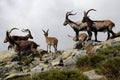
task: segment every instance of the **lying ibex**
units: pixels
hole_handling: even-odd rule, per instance
[[[30,50],[34,52],[34,54],[37,54],[37,48],[39,45],[32,41],[23,41],[25,40],[17,41],[13,40],[11,36],[10,38],[10,34],[7,30],[6,32],[6,36],[8,39],[9,44],[10,42],[10,46],[11,44],[15,52],[17,52],[19,56],[19,60],[21,61],[21,52],[27,51]],[[33,57],[34,59],[34,55],[32,55]]]
[[[22,32],[27,32],[29,33],[25,36],[20,36],[14,35],[10,36],[14,41],[27,40],[30,38],[30,39],[34,39],[33,38],[29,29],[23,29]],[[7,43],[8,42],[8,38],[6,37],[4,41],[4,43]],[[13,30],[12,28],[10,32],[15,29],[17,28],[13,28]],[[8,47],[8,51],[9,49],[11,47]]]
[[[44,33],[45,39],[46,37],[47,48],[47,52],[50,52],[48,50],[48,46],[50,51],[51,53],[51,46],[53,46],[55,50],[56,53],[57,49],[58,39],[54,37],[48,37],[48,33],[49,29],[46,31],[42,30]]]
[[[86,33],[83,33],[79,34],[78,38],[80,42],[81,41],[86,41],[88,36]],[[69,36],[67,37],[70,37],[74,40],[72,41],[76,41],[76,36],[67,35]]]
[[[76,35],[76,40],[80,40],[78,39],[79,33],[79,31],[87,31],[87,27],[88,27],[87,23],[82,23],[82,21],[75,22],[69,19],[68,17],[71,15],[76,15],[76,13],[74,14],[72,14],[72,10],[71,12],[67,12],[66,14],[66,18],[63,24],[65,27],[68,23],[69,24],[71,28],[75,31]],[[89,32],[88,33],[89,35]]]
[[[92,31],[93,31],[95,35],[95,41],[97,41],[97,32],[107,32],[108,34],[107,41],[110,37],[110,32],[114,38],[115,36],[115,34],[112,30],[112,28],[116,25],[110,20],[106,20],[98,21],[94,21],[92,20],[87,16],[90,11],[97,11],[94,9],[90,9],[86,12],[84,12],[84,16],[82,22],[87,22],[89,29],[88,30],[90,34],[91,32],[90,37],[93,37],[92,36],[91,30]],[[92,38],[90,38],[90,39],[91,39]]]
[[[79,40],[77,40],[81,42],[79,43],[82,43],[82,47],[81,45],[82,49],[85,44],[85,42],[87,39],[88,35],[85,33],[80,33],[78,37]],[[72,36],[68,35],[68,37],[70,37],[74,40],[72,41],[76,41],[76,36]]]

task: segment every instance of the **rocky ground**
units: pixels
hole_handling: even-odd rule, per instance
[[[75,64],[78,57],[82,57],[87,55],[91,55],[95,54],[98,49],[102,48],[106,48],[108,46],[113,46],[120,45],[120,37],[112,39],[111,39],[107,41],[99,42],[90,41],[86,42],[86,46],[85,44],[84,49],[76,49],[72,48],[67,50],[61,51],[56,52],[58,53],[48,53],[44,50],[40,49],[38,49],[39,54],[42,54],[43,56],[42,60],[40,62],[40,59],[36,57],[33,62],[29,64],[29,57],[23,60],[25,62],[22,64],[18,64],[18,61],[14,60],[13,61],[13,57],[15,59],[16,58],[16,54],[13,50],[0,52],[0,80],[9,80],[13,78],[13,77],[17,77],[28,76],[32,77],[36,74],[46,71],[48,71],[54,69],[76,69],[76,68]],[[88,76],[90,80],[98,80],[104,78],[104,76],[103,75],[99,75],[93,70],[89,70],[91,71],[86,71],[82,73],[87,76]],[[75,47],[77,44],[76,42]]]

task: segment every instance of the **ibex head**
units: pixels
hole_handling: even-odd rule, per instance
[[[9,40],[7,36],[6,36],[4,40],[4,43],[7,43]],[[9,35],[13,30],[17,29],[15,30],[20,30],[17,28],[12,28],[9,32]]]
[[[30,39],[33,39],[33,35],[32,37],[31,32],[29,29],[22,29],[22,32],[28,32],[29,34],[28,35]]]
[[[75,14],[77,13],[73,14],[72,11],[66,13],[66,18],[63,24],[65,27],[70,21],[68,17],[71,15],[77,15]]]
[[[84,16],[82,22],[87,22],[89,19],[89,17],[87,16],[90,11],[97,11],[94,9],[90,9],[86,12],[85,10],[84,12]]]
[[[44,36],[48,36],[48,34],[49,28],[47,31],[41,30],[44,32]]]

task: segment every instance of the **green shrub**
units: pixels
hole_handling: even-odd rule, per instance
[[[21,77],[13,79],[10,80],[88,80],[88,77],[84,76],[81,72],[80,74],[80,71],[74,70],[68,70],[64,71],[56,70],[49,70],[51,71],[47,71],[39,74],[35,76],[31,79],[30,77]]]
[[[84,67],[95,67],[100,64],[100,63],[106,59],[106,56],[104,55],[98,54],[96,55],[91,56],[87,56],[80,58],[78,58],[76,62],[76,66],[79,68]]]
[[[73,70],[65,71],[56,70],[52,70],[50,71],[44,72],[34,77],[33,80],[41,80],[39,79],[44,80],[87,80],[89,79],[78,71]]]
[[[106,58],[106,56],[101,54],[96,54],[98,55],[91,56],[90,59],[90,66],[96,67],[101,64],[101,62],[105,60]]]
[[[28,76],[24,76],[26,77],[16,77],[12,79],[7,79],[10,80],[33,80]]]
[[[86,67],[90,65],[90,57],[88,56],[83,57],[81,58],[82,57],[78,58],[77,57],[76,65],[78,68],[82,67]]]
[[[101,64],[101,66],[100,66],[100,70],[102,74],[106,75],[106,77],[108,77],[108,79],[113,79],[113,80],[116,80],[115,78],[118,78],[120,74],[120,57],[114,57],[114,58],[109,59],[105,61],[103,64]],[[118,80],[118,79],[117,80]]]
[[[101,49],[98,50],[98,54],[110,55],[108,54],[114,51],[113,47],[109,47]]]
[[[107,56],[111,53],[114,53],[116,51],[120,51],[120,45],[116,46],[110,46],[106,48],[102,48],[97,51],[97,55],[98,54],[108,55]]]

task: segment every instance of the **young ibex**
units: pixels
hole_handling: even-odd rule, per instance
[[[29,33],[25,36],[19,36],[15,35],[9,36],[15,41],[28,40],[29,38],[32,39],[33,39],[33,38],[29,29],[23,29],[22,32],[27,32]],[[7,43],[8,42],[8,38],[6,37],[4,41],[4,43]],[[10,34],[12,30],[16,29],[18,28],[14,28],[12,29],[11,28]],[[9,46],[8,49],[9,51],[9,47],[10,48],[13,46]]]
[[[48,37],[48,33],[49,29],[46,31],[42,30],[44,33],[45,39],[46,37],[47,48],[47,52],[49,52],[48,49],[48,47],[51,53],[51,46],[53,46],[55,50],[56,53],[57,49],[58,39],[54,37]]]
[[[21,61],[21,52],[27,51],[30,50],[34,52],[34,54],[37,54],[37,47],[40,46],[33,41],[23,41],[25,40],[17,41],[13,40],[11,36],[10,38],[10,34],[7,30],[6,32],[6,36],[8,39],[9,44],[10,42],[10,46],[11,44],[15,52],[17,52],[17,53],[19,56],[19,61]],[[34,55],[32,55],[32,56],[34,60]]]
[[[66,18],[63,24],[65,27],[68,23],[69,24],[71,28],[75,31],[76,35],[76,41],[80,39],[78,39],[79,33],[79,31],[87,31],[87,27],[88,27],[87,23],[82,23],[82,21],[79,21],[75,22],[69,19],[68,17],[71,15],[76,15],[76,13],[74,14],[72,14],[72,10],[71,12],[67,12],[66,14]],[[89,35],[89,32],[88,33]]]
[[[85,33],[80,33],[78,37],[79,40],[77,41],[81,41],[79,42],[83,44],[82,45],[81,47],[83,47],[85,43],[85,42],[87,39],[88,35]],[[69,36],[67,37],[70,37],[74,40],[72,41],[76,41],[76,36],[67,35]]]
[[[90,32],[93,31],[95,35],[95,41],[97,41],[97,32],[107,32],[108,33],[107,41],[110,38],[110,32],[114,38],[115,37],[115,34],[112,29],[115,25],[111,20],[94,21],[92,20],[87,16],[90,11],[97,11],[95,9],[89,9],[87,12],[84,12],[84,16],[82,22],[87,22],[89,28],[88,30]],[[90,37],[92,37],[92,34],[90,34]],[[91,38],[90,39],[91,39]]]

